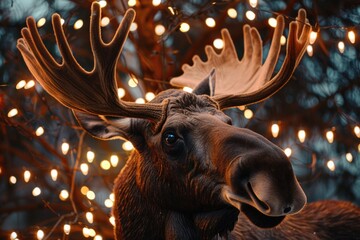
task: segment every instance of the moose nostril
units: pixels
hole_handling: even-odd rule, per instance
[[[291,207],[290,206],[285,208],[284,207],[283,213],[285,214],[290,212],[291,211]]]

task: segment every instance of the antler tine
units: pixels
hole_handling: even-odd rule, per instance
[[[100,115],[130,117],[147,119],[158,122],[162,120],[166,103],[162,104],[156,104],[148,103],[143,105],[130,102],[120,101],[117,96],[116,69],[117,60],[121,52],[124,43],[128,35],[130,26],[135,16],[134,10],[130,9],[127,11],[111,42],[107,43],[103,42],[101,36],[100,23],[100,17],[101,9],[99,3],[92,3],[90,26],[91,46],[94,58],[94,65],[93,70],[89,72],[83,69],[78,63],[74,57],[68,43],[58,14],[54,14],[52,19],[53,27],[56,39],[62,58],[62,63],[60,64],[51,56],[44,44],[38,32],[35,21],[31,16],[27,20],[27,27],[22,29],[22,37],[18,41],[17,46],[20,51],[29,70],[46,91],[64,105],[74,110]]]

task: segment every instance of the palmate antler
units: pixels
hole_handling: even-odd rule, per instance
[[[130,102],[120,101],[117,94],[117,89],[115,68],[124,43],[128,35],[130,26],[135,17],[135,10],[129,9],[126,13],[113,38],[110,43],[104,43],[101,37],[100,20],[101,20],[99,3],[93,3],[91,11],[90,30],[91,47],[94,58],[94,65],[93,70],[89,72],[83,69],[78,63],[74,57],[65,36],[61,23],[61,19],[58,14],[54,14],[52,20],[55,37],[63,59],[61,64],[55,61],[44,45],[38,32],[35,21],[31,16],[27,20],[27,27],[22,29],[22,38],[18,39],[17,47],[21,52],[28,68],[33,75],[46,91],[64,105],[74,110],[85,112],[96,115],[118,116],[127,117],[144,118],[157,122],[161,120],[163,116],[163,109],[166,105],[148,103],[143,105]]]
[[[216,78],[214,98],[219,104],[221,109],[242,105],[252,104],[263,100],[271,96],[285,85],[291,77],[295,69],[298,65],[305,51],[308,42],[308,38],[310,31],[310,27],[307,23],[305,10],[301,9],[298,14],[297,21],[290,22],[290,27],[285,58],[281,68],[277,74],[272,78],[271,77],[278,60],[281,46],[280,41],[284,27],[284,20],[283,16],[277,16],[277,23],[268,55],[266,61],[262,65],[262,42],[259,33],[255,28],[251,28],[247,25],[244,26],[244,56],[240,62],[229,33],[226,29],[222,30],[222,36],[224,43],[224,48],[220,54],[216,54],[212,47],[206,45],[205,49],[208,61],[204,62],[197,56],[194,57],[192,66],[185,64],[182,69],[184,73],[180,76],[172,79],[171,84],[182,87],[186,86],[194,88],[204,79],[208,76],[212,69],[216,69]]]

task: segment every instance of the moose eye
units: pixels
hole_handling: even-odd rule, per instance
[[[163,138],[166,144],[168,145],[172,145],[177,142],[178,138],[176,134],[173,132],[168,132],[164,134],[164,138]]]

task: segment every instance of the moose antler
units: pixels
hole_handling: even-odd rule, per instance
[[[262,42],[259,33],[255,28],[251,28],[246,24],[243,29],[244,33],[244,55],[241,61],[239,61],[234,45],[229,33],[225,28],[221,31],[224,44],[224,48],[220,54],[216,54],[212,47],[206,45],[205,49],[208,61],[204,62],[197,56],[194,57],[192,66],[185,64],[182,68],[184,73],[180,76],[172,79],[171,84],[178,86],[183,86],[196,87],[210,72],[214,67],[216,71],[215,95],[213,98],[218,102],[221,109],[242,105],[252,104],[265,99],[271,96],[285,85],[291,77],[295,69],[299,63],[305,51],[308,41],[310,27],[307,23],[305,10],[301,9],[298,13],[297,21],[291,22],[289,31],[286,56],[279,72],[270,80],[277,63],[281,47],[280,40],[285,25],[283,16],[277,16],[277,23],[269,52],[264,64],[262,64]]]
[[[78,63],[74,57],[65,36],[61,23],[61,19],[58,14],[54,14],[52,18],[53,28],[58,46],[62,56],[62,63],[60,64],[53,58],[46,48],[37,30],[35,21],[31,16],[27,20],[27,27],[22,29],[22,38],[18,39],[17,47],[21,52],[27,66],[33,75],[46,91],[64,105],[74,110],[100,115],[143,118],[159,122],[162,118],[165,105],[148,103],[143,105],[130,102],[120,101],[117,94],[116,71],[117,61],[129,32],[129,28],[135,17],[135,11],[131,9],[127,11],[112,40],[108,43],[104,43],[101,36],[100,22],[101,18],[101,9],[99,4],[94,2],[91,8],[90,33],[91,47],[94,59],[94,68],[89,72],[82,68]]]

